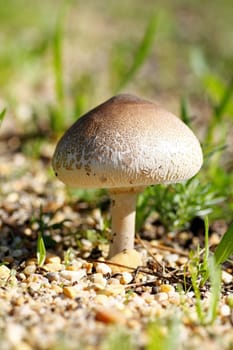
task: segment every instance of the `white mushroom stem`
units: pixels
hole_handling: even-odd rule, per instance
[[[110,243],[109,258],[110,258],[126,249],[134,249],[135,224],[136,206],[137,194],[139,193],[128,190],[127,192],[116,192],[110,191],[111,201],[112,228],[112,235]]]

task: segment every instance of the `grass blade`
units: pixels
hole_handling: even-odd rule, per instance
[[[187,96],[183,96],[181,100],[180,107],[180,112],[181,118],[186,125],[190,126],[191,124],[191,118],[189,114],[188,107],[188,101],[186,97]]]
[[[191,278],[193,288],[196,300],[195,303],[195,307],[196,311],[200,324],[204,324],[205,322],[205,317],[201,301],[201,294],[198,281],[198,271],[196,263],[194,259],[189,265],[189,270]]]
[[[64,120],[65,108],[65,91],[64,76],[63,53],[64,31],[64,27],[65,17],[68,3],[63,5],[60,9],[56,19],[54,31],[52,38],[52,48],[53,62],[54,80],[54,84],[56,99],[56,105],[50,107],[50,118],[51,126],[54,131],[60,131],[64,129],[64,124],[65,124]]]
[[[124,75],[119,85],[117,90],[119,90],[123,88],[133,77],[142,65],[148,56],[153,44],[155,36],[157,30],[157,26],[158,20],[157,15],[153,15],[151,19],[145,32],[144,36],[137,49],[131,66],[128,70]]]
[[[204,220],[205,234],[205,247],[203,259],[203,264],[202,271],[203,269],[203,274],[201,282],[201,284],[199,285],[203,286],[206,282],[209,277],[209,221],[208,216],[205,216]]]
[[[217,316],[218,310],[218,305],[220,296],[221,288],[221,270],[219,265],[217,265],[215,260],[213,256],[209,258],[209,273],[211,285],[211,291],[210,300],[207,317],[206,322],[206,324],[213,324]]]
[[[57,99],[61,105],[62,104],[64,103],[64,92],[63,71],[62,53],[63,39],[63,15],[59,14],[57,19],[56,22],[54,34],[53,39],[53,57],[55,84],[55,88]]]
[[[38,266],[43,266],[44,262],[45,262],[46,254],[46,250],[42,234],[40,233],[39,233],[37,241],[37,260]]]
[[[0,126],[4,118],[6,112],[6,108],[4,108],[0,113]]]
[[[233,253],[233,224],[231,224],[227,231],[225,233],[215,251],[214,255],[217,266],[218,265],[226,261]]]
[[[221,99],[219,103],[215,108],[214,110],[215,112],[215,117],[218,119],[216,120],[220,120],[225,111],[226,108],[233,94],[233,78],[232,78],[228,86],[225,90]]]

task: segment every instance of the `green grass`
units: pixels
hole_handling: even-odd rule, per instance
[[[224,263],[226,260],[230,258],[233,253],[233,224],[231,224],[228,229],[223,236],[215,251],[214,256],[215,260],[217,265]]]
[[[37,262],[38,266],[43,266],[44,263],[46,258],[47,250],[47,249],[52,248],[54,248],[56,242],[53,240],[52,235],[54,231],[59,229],[60,230],[62,229],[64,224],[67,220],[65,219],[59,222],[54,223],[50,223],[55,213],[44,213],[43,211],[43,207],[41,206],[38,214],[35,214],[35,216],[31,218],[31,225],[37,223],[38,227],[37,232],[37,241],[36,252]]]
[[[115,88],[113,88],[113,93],[120,91],[130,82],[134,80],[135,76],[140,69],[148,58],[154,44],[155,37],[157,30],[158,22],[158,18],[157,14],[152,16],[148,23],[147,27],[141,40],[138,45],[134,50],[136,52],[128,52],[129,50],[125,52],[117,50],[116,52],[117,56],[114,59],[114,63],[112,69],[113,71],[111,75],[117,75],[117,79],[118,81]],[[131,55],[132,60],[129,66],[128,61],[124,58]]]
[[[183,183],[168,186],[160,185],[149,187],[139,196],[137,210],[137,231],[141,228],[150,215],[157,212],[162,223],[169,230],[176,231],[189,229],[191,221],[198,216],[205,219],[205,245],[191,253],[185,279],[190,277],[196,301],[195,311],[199,325],[206,327],[216,322],[221,285],[221,269],[233,254],[233,228],[232,224],[233,198],[232,151],[229,146],[228,139],[233,127],[233,87],[232,66],[233,62],[231,1],[176,1],[148,1],[147,7],[138,0],[128,0],[124,2],[111,2],[79,3],[60,1],[55,4],[51,1],[36,1],[26,7],[23,0],[11,0],[0,4],[1,45],[0,50],[0,71],[1,105],[8,107],[13,120],[20,124],[17,111],[20,104],[28,103],[34,112],[31,120],[34,130],[44,130],[55,139],[78,117],[96,104],[113,94],[127,90],[159,100],[170,108],[174,108],[172,100],[180,101],[180,117],[201,139],[205,157],[203,168],[197,176]],[[179,348],[178,330],[181,320],[176,317],[168,317],[163,319],[159,318],[148,324],[145,331],[148,337],[147,350],[174,350]],[[38,223],[37,260],[39,266],[43,265],[47,251],[54,243],[51,238],[54,230],[61,229],[64,222],[50,224],[51,217],[41,209],[31,221]],[[111,332],[103,344],[101,350],[134,349],[134,343],[126,329]],[[209,246],[209,226],[217,219],[225,220],[229,226],[213,254]],[[67,199],[85,201],[98,206],[105,193],[101,190],[92,191],[68,189]],[[106,241],[106,229],[101,232],[86,230],[78,233],[76,238],[85,237],[96,245]],[[39,158],[41,150],[41,141],[38,136],[33,142],[22,146],[27,157],[34,156]],[[205,127],[199,134],[199,126],[191,111],[194,106],[205,121]],[[201,291],[204,286],[210,288],[209,308],[204,307]],[[67,60],[66,48],[72,44],[72,61]],[[69,264],[73,252],[69,249],[65,255],[65,264]],[[0,126],[6,114],[6,109],[1,107]],[[67,62],[72,62],[73,67],[69,67]],[[205,12],[205,22],[201,17]],[[201,108],[207,106],[207,111]]]
[[[203,276],[203,272],[201,269],[202,264],[199,260],[199,257],[195,257],[191,258],[189,265],[189,272],[191,277],[192,285],[195,296],[195,305],[196,313],[199,323],[203,326],[210,325],[214,323],[218,315],[218,303],[220,298],[221,286],[221,269],[219,265],[217,265],[213,256],[208,258],[208,267],[207,271],[204,271],[204,274],[208,273],[210,281],[211,288],[210,289],[210,295],[208,309],[203,304],[201,293],[200,289]]]
[[[44,240],[41,232],[39,232],[37,242],[37,253],[36,251],[37,259],[37,263],[39,267],[43,266],[44,263],[46,258],[46,250]]]
[[[223,197],[220,196],[212,185],[202,182],[199,177],[195,177],[183,183],[165,186],[166,185],[156,185],[152,187],[148,187],[143,194],[139,196],[137,210],[136,225],[139,230],[146,219],[151,213],[156,212],[159,214],[160,219],[165,227],[169,230],[175,230],[175,231],[189,228],[191,221],[197,216],[203,217],[208,214],[209,215],[214,212],[214,206],[223,201]]]
[[[1,123],[3,122],[4,117],[6,113],[6,108],[4,108],[0,113],[0,125],[1,127]]]
[[[221,266],[217,265],[215,260],[213,256],[209,256],[208,251],[205,247],[205,251],[203,261],[202,260],[199,252],[198,252],[192,256],[189,262],[188,268],[191,278],[192,286],[195,296],[195,305],[196,313],[199,323],[203,326],[212,325],[215,321],[218,315],[218,303],[220,298],[221,288]],[[209,278],[210,284],[210,293],[208,309],[206,307],[203,303],[201,292],[201,288],[206,284],[207,278]]]

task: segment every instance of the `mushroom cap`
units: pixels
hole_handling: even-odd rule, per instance
[[[191,130],[178,118],[155,103],[127,94],[122,94],[113,97],[90,111],[75,122],[65,133],[58,143],[53,157],[52,164],[54,170],[59,179],[68,185],[83,188],[109,188],[116,189],[129,187],[136,188],[159,183],[173,183],[180,182],[193,176],[199,171],[203,161],[202,151],[198,140]]]

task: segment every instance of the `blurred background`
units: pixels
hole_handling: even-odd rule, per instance
[[[200,119],[208,117],[208,105],[217,103],[225,87],[232,77],[233,57],[233,26],[232,22],[233,5],[231,0],[218,1],[184,0],[143,1],[139,0],[101,1],[54,1],[0,0],[0,107],[8,106],[10,113],[14,114],[15,128],[18,122],[26,123],[25,127],[29,128],[28,119],[35,118],[37,124],[48,123],[59,108],[65,109],[64,119],[75,118],[85,110],[118,92],[128,91],[159,101],[175,112],[179,112],[181,98],[188,97],[195,117]],[[233,113],[232,100],[228,112]]]
[[[50,158],[54,148],[54,143],[63,131],[83,113],[116,93],[125,92],[134,93],[151,100],[156,100],[169,110],[177,114],[192,127],[202,142],[206,160],[202,177],[226,197],[227,208],[232,211],[233,185],[232,175],[233,73],[233,0],[165,0],[161,1],[141,0],[66,1],[58,0],[0,0],[0,112],[6,110],[4,122],[1,126],[0,145],[0,153],[4,155],[21,151],[30,157],[47,159],[46,166],[50,167]],[[53,145],[45,148],[45,142]]]

